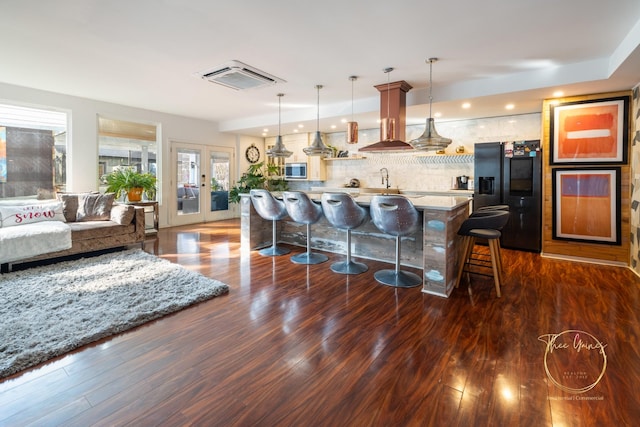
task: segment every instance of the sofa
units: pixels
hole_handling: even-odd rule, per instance
[[[114,203],[114,194],[86,193],[60,193],[55,200],[39,200],[33,199],[0,201],[0,263],[3,271],[10,271],[13,264],[29,262],[68,256],[143,243],[145,239],[145,216],[144,207]]]

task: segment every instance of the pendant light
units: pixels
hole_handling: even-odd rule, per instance
[[[383,141],[390,141],[395,140],[395,119],[391,118],[390,109],[390,98],[389,94],[390,84],[390,74],[395,68],[389,67],[382,70],[387,74],[388,78],[387,87],[387,116],[381,119],[381,136]]]
[[[286,149],[282,140],[281,131],[281,98],[285,95],[282,93],[277,94],[278,98],[278,135],[276,138],[275,146],[266,152],[267,156],[277,158],[285,158],[291,156],[292,152]]]
[[[303,148],[303,152],[308,156],[318,156],[327,157],[331,155],[333,151],[329,148],[325,146],[321,138],[319,123],[320,114],[319,109],[319,93],[323,86],[321,85],[316,85],[315,87],[317,90],[317,130],[312,144],[307,147]]]
[[[352,91],[351,120],[347,124],[347,138],[346,142],[349,144],[358,144],[358,123],[354,119],[354,81],[357,80],[357,76],[350,76],[349,79],[352,83]]]
[[[429,117],[426,123],[426,128],[424,132],[420,137],[409,142],[414,149],[423,151],[436,150],[442,150],[448,146],[452,141],[451,139],[440,136],[435,129],[434,120],[431,113],[432,111],[432,66],[434,62],[438,61],[438,58],[434,58],[432,57],[425,61],[429,63],[430,72],[429,85]]]

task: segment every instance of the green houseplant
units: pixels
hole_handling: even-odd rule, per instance
[[[105,176],[105,180],[107,184],[106,192],[112,192],[116,193],[116,198],[120,198],[126,193],[128,201],[132,202],[141,200],[141,195],[144,192],[149,200],[154,200],[156,193],[156,185],[157,179],[152,173],[139,173],[133,167],[116,168],[110,173]]]
[[[242,176],[238,182],[232,188],[229,195],[229,201],[233,203],[239,203],[242,193],[248,193],[252,189],[266,189],[270,191],[284,191],[288,189],[287,181],[277,176],[279,170],[277,166],[260,162],[249,166],[248,170]]]

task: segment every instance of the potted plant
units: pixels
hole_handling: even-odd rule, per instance
[[[143,191],[149,200],[154,200],[156,193],[156,185],[157,179],[152,173],[140,173],[134,168],[130,167],[116,168],[109,174],[105,178],[107,185],[106,191],[116,193],[116,198],[121,198],[125,193],[127,196],[127,200],[131,202],[141,201]]]
[[[266,189],[270,191],[284,191],[288,189],[287,182],[277,175],[279,170],[277,165],[267,164],[260,162],[249,166],[248,170],[242,176],[235,186],[231,190],[229,196],[229,201],[233,203],[239,203],[242,193],[249,193],[251,189]]]

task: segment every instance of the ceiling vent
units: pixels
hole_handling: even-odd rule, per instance
[[[237,90],[244,90],[253,89],[265,86],[270,86],[279,83],[285,83],[286,81],[243,63],[239,61],[234,60],[220,66],[201,72],[195,74],[206,80],[215,83]]]

